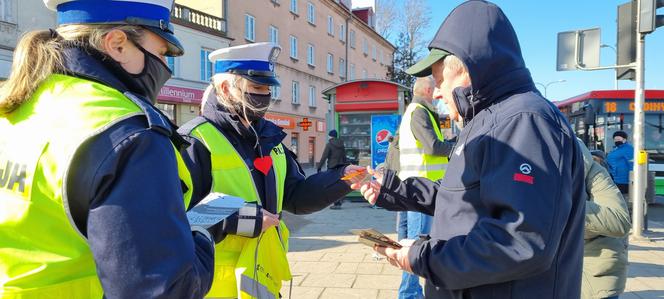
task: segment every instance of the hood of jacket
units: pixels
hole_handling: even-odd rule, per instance
[[[432,41],[429,45],[429,49],[435,48],[444,50],[458,57],[467,67],[471,81],[471,87],[460,87],[454,90],[454,95],[456,99],[459,111],[465,120],[469,120],[481,110],[514,94],[536,90],[529,71],[525,65],[516,33],[510,22],[500,8],[494,4],[486,1],[472,0],[464,3],[455,8],[445,20]]]
[[[344,144],[342,140],[338,138],[330,138],[329,143],[329,145],[333,148],[337,149],[341,149],[344,148]]]

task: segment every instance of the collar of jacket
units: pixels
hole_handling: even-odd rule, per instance
[[[256,137],[253,131],[243,125],[238,116],[230,112],[216,101],[206,101],[202,111],[202,115],[221,130],[227,133],[231,133],[247,143],[252,144],[256,142]],[[259,119],[256,123],[252,124],[252,126],[258,135],[262,155],[268,155],[272,149],[282,142],[286,135],[281,127],[263,119]]]
[[[415,96],[412,101],[412,103],[420,104],[424,106],[428,111],[434,115],[436,119],[439,119],[439,116],[437,112],[435,111],[433,105],[432,107],[432,103],[424,98]]]
[[[129,91],[138,95],[143,95],[142,90],[136,84],[134,79],[107,55],[91,47],[72,41],[63,41],[63,62],[65,74],[98,82],[123,92]]]
[[[117,63],[111,60],[108,56],[93,48],[74,41],[63,41],[63,56],[64,74],[97,82],[115,89],[123,93],[129,92],[140,96],[136,97],[143,102],[142,107],[146,114],[158,115],[159,119],[163,120],[165,132],[177,148],[187,147],[189,143],[178,134],[173,134],[177,126],[170,121],[167,117],[148,100],[143,97],[139,87],[135,84],[135,80]],[[147,121],[150,122],[150,116]]]

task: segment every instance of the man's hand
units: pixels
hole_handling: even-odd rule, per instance
[[[367,170],[368,174],[372,175],[376,180],[361,181],[352,184],[350,188],[357,190],[359,189],[364,198],[371,204],[375,205],[382,186],[383,175],[382,171],[374,170],[369,166],[367,166]]]
[[[343,175],[345,177],[353,174],[360,171],[363,171],[364,169],[363,167],[355,165],[349,165],[344,168]],[[365,175],[356,175],[351,178],[347,180],[343,179],[351,186],[352,189],[353,184],[356,184],[362,181],[365,177]]]
[[[276,215],[271,213],[264,209],[262,209],[263,220],[262,223],[262,232],[264,232],[271,227],[279,225],[279,217]]]
[[[378,246],[374,246],[374,250],[380,254],[386,257],[389,263],[398,268],[404,271],[412,273],[412,269],[408,258],[408,254],[411,247],[410,245],[405,246],[400,249],[389,248],[382,246]]]

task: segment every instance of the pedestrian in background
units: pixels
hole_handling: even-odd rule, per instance
[[[319,163],[317,168],[317,172],[320,173],[323,165],[326,164],[328,171],[336,169],[347,166],[348,164],[346,157],[346,152],[343,140],[339,139],[337,131],[333,129],[329,131],[328,136],[330,137],[328,142],[325,147],[323,152]],[[343,198],[334,203],[331,209],[340,209],[342,205]]]
[[[588,198],[586,202],[584,240],[584,254],[581,298],[593,299],[598,298],[617,298],[624,291],[627,275],[628,254],[627,247],[627,236],[631,227],[629,211],[623,197],[611,178],[607,170],[599,162],[595,161],[593,155],[579,139],[579,146],[583,152],[586,188]]]
[[[176,149],[185,143],[176,132],[175,126],[153,105],[160,90],[171,75],[164,56],[182,56],[183,47],[174,35],[169,19],[173,0],[91,1],[45,0],[45,5],[58,14],[58,29],[31,31],[22,37],[16,49],[11,73],[0,93],[0,165],[15,165],[9,186],[0,181],[0,298],[203,298],[212,283],[214,261],[212,237],[205,229],[190,227],[184,212],[190,203],[192,187],[190,175]],[[7,166],[5,176],[12,170]]]
[[[292,279],[287,257],[289,232],[280,215],[284,210],[296,214],[307,214],[322,210],[351,191],[348,183],[339,179],[343,176],[363,168],[356,166],[346,166],[306,177],[292,152],[285,147],[282,142],[286,135],[282,128],[263,118],[269,107],[271,98],[270,87],[280,85],[273,67],[281,49],[277,44],[264,42],[237,46],[216,50],[209,55],[209,59],[215,66],[215,73],[204,94],[206,99],[202,114],[182,126],[179,130],[191,144],[185,151],[185,161],[190,169],[194,184],[192,202],[197,203],[210,192],[218,192],[243,198],[247,203],[237,215],[229,217],[213,228],[216,237],[215,278],[208,297],[235,298],[280,298],[282,282]]]
[[[627,195],[629,192],[629,174],[633,167],[633,163],[634,149],[632,145],[628,143],[628,134],[623,131],[615,131],[613,137],[615,146],[614,150],[609,153],[607,157],[607,162],[610,167],[610,173],[614,181],[622,194]]]
[[[398,177],[403,180],[410,177],[423,177],[435,181],[443,178],[448,162],[448,158],[454,145],[445,141],[440,129],[438,114],[434,111],[439,99],[433,99],[434,82],[431,76],[417,78],[413,86],[413,101],[407,106],[399,127],[400,136],[398,140],[399,150],[399,166]],[[431,216],[415,211],[398,212],[399,231],[406,231],[405,239],[414,239],[423,234],[429,234],[431,226]],[[398,298],[402,299],[423,298],[423,290],[419,283],[419,276],[404,271],[398,293]]]
[[[434,216],[430,235],[400,249],[376,247],[377,251],[386,256],[391,264],[426,279],[425,297],[432,298],[576,298],[580,296],[583,253],[584,210],[587,198],[584,180],[583,156],[577,144],[576,138],[564,115],[538,92],[523,60],[516,33],[502,10],[493,3],[475,0],[464,2],[453,10],[442,24],[430,45],[430,55],[406,71],[418,77],[433,75],[436,83],[434,98],[444,100],[448,106],[451,120],[467,122],[460,133],[444,179],[436,181],[413,177],[402,180],[391,171],[372,172],[377,179],[359,186],[363,196],[370,202],[391,210],[419,211]]]

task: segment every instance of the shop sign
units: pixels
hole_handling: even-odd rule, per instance
[[[263,118],[285,129],[294,129],[295,127],[295,118],[267,113]]]
[[[308,131],[309,127],[313,126],[312,125],[312,122],[306,117],[304,117],[302,121],[298,123],[298,126],[303,128],[304,131]]]
[[[162,102],[174,103],[179,104],[200,104],[204,91],[202,90],[188,88],[169,86],[162,87],[158,96],[158,100]]]

